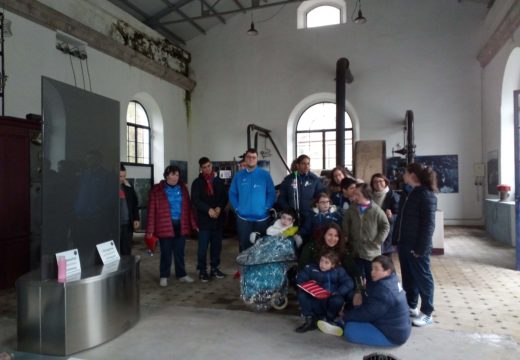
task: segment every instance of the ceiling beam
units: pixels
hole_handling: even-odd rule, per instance
[[[241,12],[246,13],[246,10],[239,1],[240,0],[233,0],[233,1],[241,11]]]
[[[169,40],[173,43],[179,45],[186,45],[186,41],[172,32],[168,29],[159,23],[153,24],[149,24],[145,21],[149,17],[146,13],[136,6],[131,3],[127,0],[117,0],[129,8],[141,17],[141,21],[150,27],[158,32]]]
[[[190,16],[189,16],[180,9],[180,6],[187,4],[186,0],[182,5],[178,5],[174,6],[174,8],[173,12],[177,12],[184,20],[182,21],[187,21],[201,33],[205,35],[206,31],[194,21],[192,20]],[[162,0],[163,2],[169,6],[171,6],[171,4],[166,0]],[[164,25],[159,20],[158,18],[157,20],[153,20],[158,24]]]
[[[296,3],[304,1],[302,0],[284,0],[274,3],[269,3],[261,4],[257,7],[252,6],[250,7],[243,7],[239,9],[224,11],[219,12],[220,15],[227,15],[236,13],[241,12],[261,9],[270,7],[275,6],[279,6],[291,3]],[[164,21],[160,23],[163,25],[170,25],[184,22],[187,20],[173,20],[171,21]],[[203,15],[196,17],[191,17],[192,21],[196,20],[200,20],[210,18],[216,16],[209,14],[207,15]]]
[[[224,18],[214,9],[214,7],[207,3],[208,2],[204,0],[200,0],[202,4],[208,7],[209,11],[213,12],[216,17],[224,24],[226,24],[226,22]]]
[[[193,80],[177,72],[158,63],[138,52],[118,42],[107,35],[101,33],[37,1],[31,0],[2,0],[2,4],[3,8],[28,20],[54,31],[58,30],[71,35],[87,43],[88,47],[96,49],[105,54],[142,70],[157,77],[183,89],[189,91],[193,90],[196,84]]]

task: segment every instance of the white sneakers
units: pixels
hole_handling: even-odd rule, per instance
[[[326,334],[336,336],[342,336],[343,334],[343,328],[337,324],[335,323],[330,323],[326,321],[320,320],[317,321],[317,326],[319,330]]]
[[[186,276],[179,278],[180,283],[181,282],[188,283],[193,283],[194,281],[194,279],[187,275]],[[159,286],[164,287],[168,286],[168,278],[163,278],[161,277],[159,282]]]
[[[412,324],[417,327],[421,327],[428,326],[433,324],[433,319],[432,315],[429,316],[422,313],[422,311],[419,315],[412,320]]]
[[[194,281],[194,279],[187,275],[186,276],[179,278],[179,281],[186,283],[193,283]]]
[[[418,317],[420,313],[419,309],[415,308],[409,308],[409,314],[411,318],[416,318]]]

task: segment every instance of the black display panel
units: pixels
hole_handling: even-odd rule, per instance
[[[56,278],[56,253],[78,248],[82,270],[100,261],[97,254],[96,244],[113,239],[119,245],[119,125],[120,107],[119,102],[42,76],[43,138],[42,183],[42,224],[41,261],[42,279]]]

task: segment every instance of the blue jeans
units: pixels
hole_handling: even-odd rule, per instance
[[[412,254],[410,247],[398,246],[399,259],[403,284],[403,288],[405,291],[409,308],[417,308],[419,295],[421,299],[421,306],[420,311],[426,315],[430,316],[434,309],[433,303],[434,295],[434,282],[430,267],[430,251],[423,256],[416,257]]]
[[[347,341],[354,343],[372,346],[397,346],[390,342],[382,332],[370,323],[366,322],[347,322],[344,329],[344,336]]]
[[[320,319],[325,317],[327,321],[332,321],[336,318],[344,303],[344,299],[341,295],[337,294],[333,295],[326,299],[321,300],[316,298],[302,290],[300,290],[298,294],[298,299],[300,306],[302,315],[306,317],[312,317]]]
[[[180,235],[181,234],[180,227],[180,222],[176,221],[172,221],[175,237],[167,238],[160,238],[159,241],[161,253],[160,260],[160,278],[169,278],[171,274],[172,254],[173,253],[175,272],[175,277],[180,278],[186,276],[184,255],[185,253],[185,237]]]
[[[210,246],[210,263],[211,269],[219,268],[220,263],[220,259],[222,244],[222,230],[200,230],[198,238],[198,250],[197,254],[198,258],[198,262],[197,269],[200,271],[206,271],[206,262],[208,246]]]
[[[237,233],[239,240],[239,251],[241,252],[253,245],[250,241],[250,234],[253,232],[259,232],[263,237],[270,223],[271,219],[267,218],[266,220],[260,221],[248,221],[241,218],[237,216],[236,220],[237,226]]]

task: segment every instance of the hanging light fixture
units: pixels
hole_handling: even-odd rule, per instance
[[[250,36],[254,36],[258,35],[258,31],[255,28],[253,18],[253,14],[251,11],[251,24],[249,30],[248,29],[247,34]]]
[[[354,10],[354,14],[357,7],[358,11],[357,14],[357,17],[352,21],[357,24],[363,24],[367,22],[367,20],[363,15],[361,8],[361,0],[357,0],[356,6]]]

